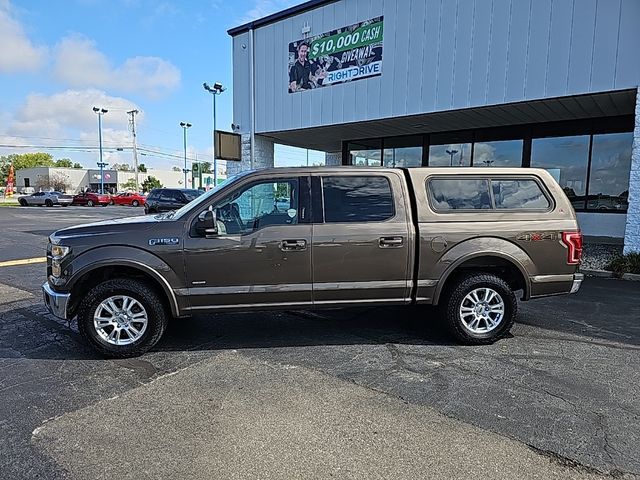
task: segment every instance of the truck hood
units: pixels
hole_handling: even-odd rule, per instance
[[[52,243],[57,243],[61,240],[69,238],[73,238],[115,234],[120,235],[125,235],[134,232],[142,232],[154,229],[161,223],[168,223],[172,220],[166,220],[159,216],[146,215],[148,216],[141,216],[121,218],[83,224],[65,228],[54,232],[50,237]]]

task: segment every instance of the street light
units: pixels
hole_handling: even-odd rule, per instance
[[[98,116],[99,140],[99,149],[100,161],[97,163],[100,168],[100,193],[104,195],[104,178],[103,169],[107,164],[103,162],[102,132],[102,116],[109,111],[103,108],[99,108],[94,106],[93,110]]]
[[[458,150],[452,149],[450,150],[446,150],[446,153],[450,155],[450,166],[453,166],[453,159],[454,155],[458,153]]]
[[[227,89],[220,83],[216,82],[211,88],[206,82],[202,84],[206,91],[212,94],[213,100],[213,131],[212,146],[213,156],[214,178],[214,187],[217,186],[217,158],[215,150],[215,142],[216,120],[216,96],[219,95]]]
[[[184,166],[183,170],[184,176],[184,183],[186,189],[187,187],[187,174],[190,170],[187,169],[187,129],[193,125],[185,122],[180,122],[180,125],[183,129],[183,134],[184,156]]]

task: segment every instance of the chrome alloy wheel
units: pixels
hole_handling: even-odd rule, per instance
[[[109,344],[121,346],[133,343],[141,338],[146,330],[148,322],[148,316],[146,310],[138,300],[126,295],[116,295],[103,300],[96,309],[94,315],[94,327],[99,336]]]
[[[480,334],[487,333],[495,329],[503,320],[505,313],[505,305],[501,296],[494,289],[484,287],[475,289],[465,296],[460,306],[459,311],[460,318],[465,328],[469,331],[475,334]]]

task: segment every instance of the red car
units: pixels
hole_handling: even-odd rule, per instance
[[[85,205],[91,207],[98,205],[106,206],[110,204],[111,198],[109,195],[90,192],[86,192],[74,196],[72,201],[72,205]]]
[[[146,197],[136,192],[124,192],[111,197],[111,205],[129,205],[137,207],[145,204]]]

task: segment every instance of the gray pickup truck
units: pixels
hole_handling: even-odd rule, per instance
[[[486,344],[503,337],[510,329],[517,313],[517,300],[577,292],[584,277],[577,272],[581,258],[582,238],[571,203],[549,172],[537,169],[473,168],[425,168],[397,169],[332,167],[273,169],[243,173],[174,212],[101,222],[63,229],[51,235],[47,253],[47,282],[42,286],[48,310],[62,319],[78,319],[79,332],[99,351],[114,358],[138,355],[153,347],[161,337],[170,318],[182,318],[195,313],[238,310],[293,309],[379,305],[438,305],[443,322],[458,341],[467,344]]]

